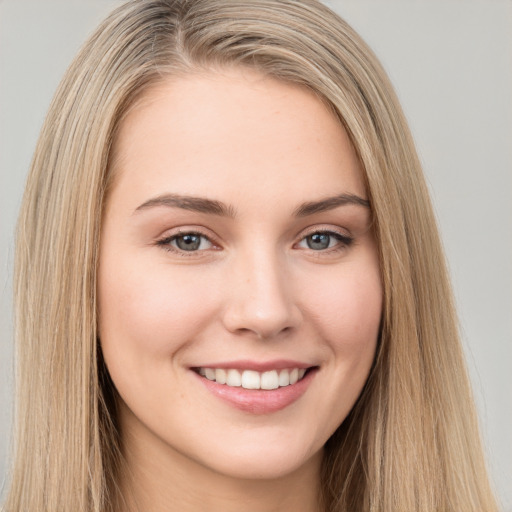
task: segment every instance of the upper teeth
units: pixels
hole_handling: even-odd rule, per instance
[[[246,389],[259,389],[270,390],[285,386],[292,385],[305,376],[306,368],[299,368],[276,370],[261,372],[250,370],[225,369],[203,368],[198,369],[199,374],[210,380],[233,387],[242,387]]]

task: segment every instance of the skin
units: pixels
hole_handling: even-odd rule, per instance
[[[98,284],[101,345],[109,372],[119,393],[119,419],[126,466],[119,483],[126,500],[125,510],[233,511],[318,510],[319,474],[324,444],[349,413],[365,383],[374,358],[382,309],[382,291],[377,250],[362,172],[354,150],[344,129],[319,99],[308,90],[265,77],[253,71],[234,69],[199,73],[166,81],[148,91],[123,121],[116,143],[114,161],[115,181],[107,201],[102,230]],[[194,368],[231,360],[272,361],[283,359],[299,361],[315,368],[306,390],[295,402],[278,411],[265,414],[241,410],[211,394]],[[200,197],[223,203],[225,212],[198,211],[159,199],[166,194]],[[184,233],[201,233],[198,250],[180,250]],[[346,204],[321,203],[324,199],[344,195],[352,199]],[[327,244],[311,248],[312,234],[321,231]],[[304,203],[321,202],[318,212]]]

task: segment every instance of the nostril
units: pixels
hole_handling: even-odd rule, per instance
[[[301,312],[281,314],[284,312],[276,314],[262,314],[256,311],[246,312],[239,310],[235,310],[225,315],[223,322],[228,331],[236,334],[245,335],[252,335],[261,340],[271,339],[292,333],[296,327],[300,324]]]
[[[289,287],[290,280],[286,275],[286,271],[280,266],[279,262],[269,260],[271,252],[264,250],[242,256],[234,265],[229,296],[225,305],[223,323],[230,332],[241,334],[251,333],[261,339],[267,339],[290,332],[301,323],[302,313],[296,302],[296,295]]]

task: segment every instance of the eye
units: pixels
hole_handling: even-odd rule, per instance
[[[316,251],[324,251],[328,249],[332,249],[337,247],[341,248],[349,246],[354,241],[351,237],[332,231],[317,231],[306,236],[299,242],[298,247],[310,249]]]
[[[195,252],[212,248],[213,246],[212,242],[205,236],[199,233],[190,232],[188,233],[181,233],[167,237],[159,241],[158,240],[158,245],[163,246],[169,250],[173,250],[179,252],[183,251],[186,252]]]

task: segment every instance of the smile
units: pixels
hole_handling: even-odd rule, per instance
[[[231,387],[239,387],[250,390],[273,390],[295,384],[305,376],[307,368],[293,368],[260,372],[253,370],[246,370],[215,368],[204,368],[202,367],[197,369],[197,373],[209,380]]]
[[[310,386],[320,370],[320,366],[284,359],[264,362],[241,360],[201,366],[190,367],[191,372],[202,385],[208,391],[223,402],[246,413],[257,414],[268,414],[277,412],[290,406],[301,398]]]

